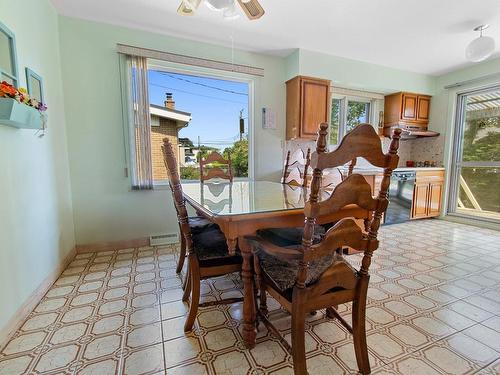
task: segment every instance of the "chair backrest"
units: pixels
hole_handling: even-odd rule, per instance
[[[380,139],[371,124],[361,124],[345,136],[338,147],[333,152],[326,152],[328,124],[322,123],[318,133],[317,148],[310,159],[313,170],[309,199],[305,206],[304,213],[306,217],[302,244],[303,260],[300,264],[300,268],[297,283],[298,287],[304,287],[307,276],[307,264],[311,261],[334,252],[339,248],[346,246],[365,252],[359,272],[367,276],[373,251],[377,249],[378,245],[377,235],[382,216],[386,210],[388,205],[387,193],[392,172],[397,166],[399,158],[397,152],[399,146],[400,130],[396,129],[393,135],[388,154],[383,153]],[[319,200],[323,169],[339,167],[358,157],[363,157],[373,165],[385,169],[378,197],[373,197],[370,185],[362,175],[352,174],[338,185],[327,199]],[[372,213],[372,219],[366,223],[367,233],[364,233],[352,218],[342,219],[328,230],[324,238],[320,243],[313,245],[314,228],[317,218],[323,215],[337,212],[346,206],[354,204]]]
[[[200,158],[200,181],[203,182],[215,178],[228,179],[231,183],[233,180],[232,165],[229,155],[227,160],[217,151],[214,151],[205,158]]]
[[[285,160],[281,182],[284,184],[296,185],[306,187],[308,182],[307,178],[310,162],[310,157],[311,151],[309,147],[305,156],[303,150],[299,148],[292,155],[290,149],[288,152]]]
[[[162,150],[170,188],[172,193],[174,204],[177,214],[181,235],[186,239],[186,245],[188,249],[192,249],[192,242],[191,231],[189,226],[187,208],[186,210],[185,201],[183,195],[182,187],[177,166],[177,162],[175,156],[172,146],[168,138],[164,138],[163,141]]]

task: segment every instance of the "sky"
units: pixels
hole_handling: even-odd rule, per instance
[[[179,137],[191,139],[196,146],[199,135],[201,144],[218,148],[222,150],[227,147],[231,146],[234,141],[239,139],[239,120],[240,112],[243,108],[243,117],[245,121],[245,133],[248,133],[248,84],[238,82],[159,71],[149,70],[149,95],[150,103],[163,106],[166,92],[172,92],[176,110],[192,113],[192,119],[188,126],[179,132]]]

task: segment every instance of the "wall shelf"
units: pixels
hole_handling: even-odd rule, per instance
[[[10,98],[0,98],[0,125],[4,125],[24,129],[42,129],[42,116],[38,110],[25,104],[20,103],[14,99]]]

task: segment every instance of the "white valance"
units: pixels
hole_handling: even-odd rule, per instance
[[[233,72],[264,77],[264,69],[256,67],[213,60],[178,54],[167,52],[143,48],[120,44],[117,44],[117,51],[119,53],[131,56],[138,56],[146,58],[160,60],[175,63],[213,69],[224,71]]]

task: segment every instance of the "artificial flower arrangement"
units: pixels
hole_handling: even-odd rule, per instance
[[[20,103],[27,105],[36,109],[41,113],[46,111],[47,107],[44,103],[40,102],[34,98],[30,98],[29,94],[28,94],[26,89],[22,88],[17,89],[12,85],[4,81],[0,83],[0,98],[4,97],[11,98],[16,100]]]

